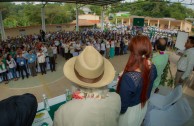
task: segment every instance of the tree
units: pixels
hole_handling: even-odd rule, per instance
[[[194,18],[194,11],[191,9],[189,9],[179,3],[160,2],[162,1],[160,0],[138,0],[138,1],[131,3],[126,3],[128,2],[123,3],[119,2],[120,3],[115,3],[106,7],[105,13],[108,17],[109,13],[116,13],[120,11],[126,11],[130,13],[132,15],[143,16],[147,16],[161,18],[167,17],[182,20],[186,18]],[[0,5],[0,10],[3,14],[3,18],[4,26],[7,27],[28,26],[41,24],[41,10],[42,4],[34,4],[33,2],[29,2],[21,4],[16,4],[9,2],[2,2]],[[76,5],[72,3],[48,3],[45,7],[45,12],[46,24],[58,24],[67,23],[71,22],[76,19]],[[93,13],[96,13],[96,15],[101,15],[101,10],[103,9],[99,6],[91,5],[87,6],[90,8]],[[83,14],[84,12],[83,11],[79,9],[79,14]],[[111,20],[114,21],[115,19]]]
[[[94,5],[89,6],[90,10],[91,8],[92,13],[95,13],[97,15],[101,15],[102,7]]]

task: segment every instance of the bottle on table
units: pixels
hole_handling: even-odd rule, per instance
[[[66,100],[67,102],[71,100],[72,98],[72,94],[70,90],[68,89],[66,89]]]
[[[45,110],[50,111],[50,107],[48,103],[48,99],[46,95],[44,94],[43,93],[43,98],[44,108]]]

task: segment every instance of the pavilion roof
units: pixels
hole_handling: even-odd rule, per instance
[[[85,4],[95,5],[102,6],[111,4],[122,1],[124,0],[0,0],[0,2],[59,2],[70,3]]]

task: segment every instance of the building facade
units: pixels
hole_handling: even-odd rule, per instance
[[[144,25],[147,26],[155,26],[161,29],[178,30],[187,32],[191,32],[192,27],[192,23],[189,22],[185,20],[178,20],[171,18],[153,18],[149,17],[137,16],[131,16],[128,18],[123,18],[122,16],[121,20],[121,24],[128,26],[132,26],[133,24],[133,19],[136,18],[144,18]],[[117,24],[117,18],[115,24]]]

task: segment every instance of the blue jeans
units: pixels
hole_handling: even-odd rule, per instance
[[[10,68],[9,71],[10,72],[12,73],[12,77],[15,78],[17,78],[16,72],[16,68],[14,67],[15,68]]]
[[[126,54],[128,49],[128,45],[125,45],[124,50],[124,54]]]

